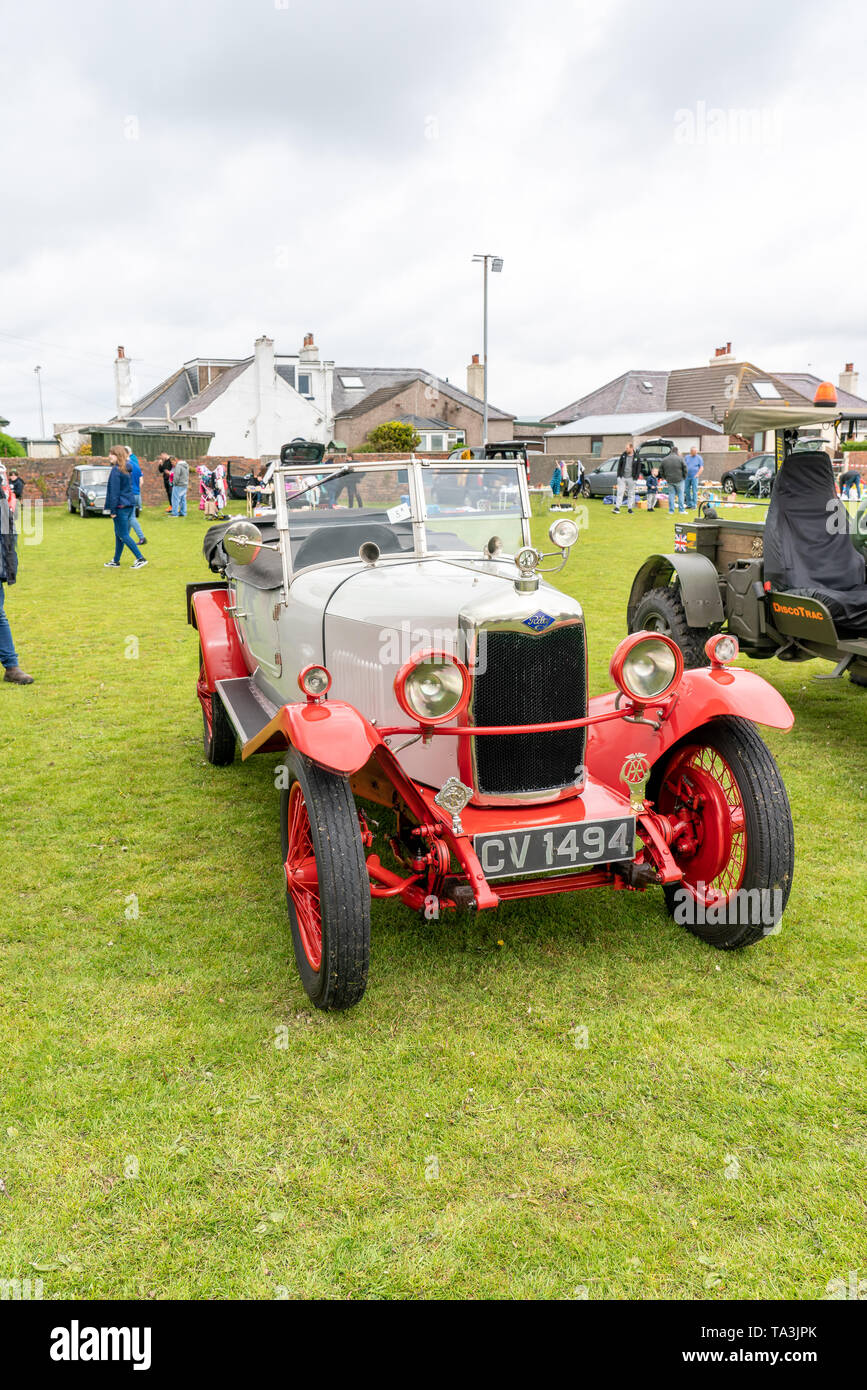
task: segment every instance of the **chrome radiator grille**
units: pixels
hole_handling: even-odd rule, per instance
[[[582,621],[561,625],[540,634],[493,627],[483,629],[484,667],[474,681],[471,705],[472,723],[481,726],[534,724],[582,718],[587,714],[585,634]],[[472,739],[474,775],[477,789],[482,795],[505,796],[559,791],[574,783],[584,759],[586,729],[580,728],[567,731],[480,737]]]

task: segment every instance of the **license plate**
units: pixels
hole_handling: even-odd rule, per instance
[[[507,878],[580,868],[592,865],[634,859],[635,820],[632,815],[607,820],[541,827],[497,835],[483,834],[474,836],[474,848],[486,878]]]

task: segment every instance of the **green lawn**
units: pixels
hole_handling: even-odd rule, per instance
[[[197,643],[184,618],[184,582],[205,577],[198,513],[181,522],[146,512],[148,568],[110,572],[111,523],[48,510],[42,544],[21,546],[21,580],[6,599],[22,662],[38,679],[31,689],[0,686],[5,889],[0,900],[2,1085],[0,1107],[0,1278],[42,1277],[45,1297],[815,1298],[854,1269],[865,1277],[864,805],[867,690],[811,680],[818,665],[761,665],[797,712],[794,732],[768,734],[793,800],[797,839],[796,879],[782,933],[743,953],[717,953],[669,921],[660,894],[593,893],[513,904],[496,915],[428,924],[398,905],[374,904],[371,980],[363,1003],[347,1015],[321,1015],[308,1002],[294,973],[281,878],[273,757],[218,770],[204,763],[196,689]],[[614,516],[596,501],[561,580],[587,607],[593,692],[603,690],[634,570],[650,550],[672,548],[668,514]]]

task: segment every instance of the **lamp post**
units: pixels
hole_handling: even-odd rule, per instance
[[[37,379],[38,394],[40,418],[41,439],[45,440],[45,423],[41,379],[41,366],[37,365],[34,369]]]
[[[501,272],[503,267],[503,258],[490,253],[474,254],[473,263],[483,262],[483,444],[487,444],[488,434],[488,293],[488,262],[492,272],[497,273]]]

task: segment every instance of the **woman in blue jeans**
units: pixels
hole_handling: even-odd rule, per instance
[[[134,515],[135,505],[132,478],[125,454],[123,458],[118,458],[111,470],[106,491],[105,507],[110,513],[114,521],[115,535],[115,552],[113,560],[106,562],[104,567],[113,568],[120,568],[120,559],[124,546],[128,546],[134,557],[133,569],[144,567],[147,563],[136,543],[130,538],[130,527]]]

